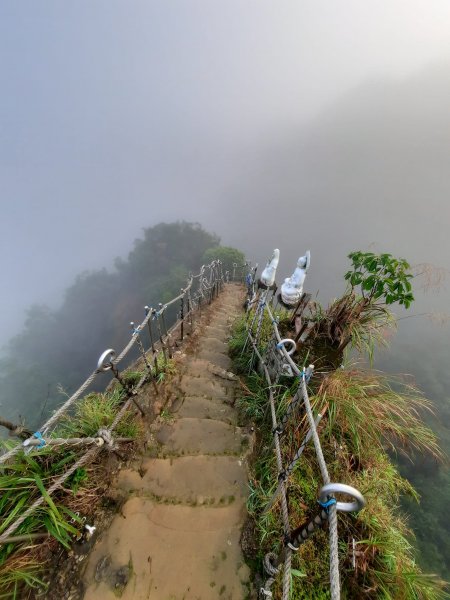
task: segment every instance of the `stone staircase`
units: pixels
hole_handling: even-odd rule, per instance
[[[153,428],[149,455],[139,456],[135,466],[121,471],[116,485],[128,495],[121,512],[115,516],[109,529],[100,537],[88,559],[83,578],[86,590],[84,599],[183,600],[243,600],[250,597],[249,572],[243,558],[239,541],[246,513],[247,479],[245,460],[250,441],[249,435],[237,425],[237,415],[234,408],[235,378],[229,372],[231,362],[227,354],[230,325],[240,310],[242,295],[240,289],[229,284],[212,307],[198,339],[198,347],[186,352],[178,363],[180,375],[176,397],[171,407]]]

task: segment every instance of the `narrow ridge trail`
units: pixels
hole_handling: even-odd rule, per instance
[[[86,561],[83,579],[86,591],[83,599],[166,600],[243,600],[250,597],[249,570],[245,563],[240,546],[240,535],[246,516],[247,480],[246,458],[252,437],[237,425],[237,412],[234,407],[235,377],[228,372],[231,366],[227,343],[232,322],[241,310],[242,296],[240,287],[228,283],[220,296],[211,306],[196,335],[197,343],[177,360],[178,380],[171,383],[176,387],[171,407],[151,426],[152,434],[151,452],[138,456],[133,466],[120,471],[116,485],[127,497],[120,513],[115,516],[109,528],[100,537]]]

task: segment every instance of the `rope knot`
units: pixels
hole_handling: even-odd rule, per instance
[[[270,552],[265,555],[263,562],[264,569],[269,576],[273,577],[277,575],[280,571],[280,566],[276,567],[274,566],[273,561],[275,561],[277,557],[276,556],[273,552]]]
[[[106,444],[107,448],[111,451],[115,449],[115,443],[112,435],[110,431],[106,429],[103,428],[98,430],[97,437],[99,438],[99,446]]]

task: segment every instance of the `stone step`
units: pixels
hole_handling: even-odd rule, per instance
[[[227,312],[228,314],[233,313],[235,313],[242,309],[242,306],[244,302],[243,300],[241,301],[236,302],[233,300],[232,302],[228,301],[229,302],[226,301],[222,302],[220,306],[218,307],[217,312]]]
[[[212,352],[216,352],[226,354],[228,354],[228,344],[218,339],[213,337],[209,337],[205,336],[206,337],[202,337],[199,347],[199,351],[204,350]]]
[[[225,456],[191,456],[166,459],[144,459],[138,469],[126,469],[121,471],[118,478],[118,485],[120,489],[140,495],[155,497],[159,500],[171,503],[181,503],[193,505],[224,506],[236,501],[244,502],[247,491],[247,481],[246,470],[242,461],[235,457]]]
[[[140,497],[132,497],[123,506],[122,513],[114,518],[110,528],[96,545],[89,561],[83,578],[86,586],[85,600],[115,600],[119,596],[124,600],[152,599],[157,600],[211,600],[215,598],[223,600],[244,600],[249,594],[249,571],[244,562],[239,544],[240,532],[244,508],[237,502],[221,508],[191,507],[180,505],[162,505]]]
[[[231,333],[231,328],[227,325],[217,325],[209,325],[205,326],[205,332],[207,336],[211,337],[215,337],[220,340],[224,341],[230,337]]]
[[[187,356],[184,362],[185,373],[195,377],[204,377],[217,382],[222,385],[228,388],[229,387],[235,385],[238,380],[237,376],[230,371],[221,368],[207,360],[189,356]]]
[[[163,456],[207,454],[212,455],[222,454],[237,455],[241,454],[248,446],[248,436],[242,433],[240,428],[223,422],[210,419],[203,419],[182,417],[171,424],[163,424],[155,434],[155,438],[162,446],[161,451]]]
[[[179,408],[176,407],[172,409],[173,413],[180,417],[207,419],[219,420],[233,425],[237,423],[237,417],[236,410],[231,406],[220,401],[204,398],[186,396]]]
[[[227,308],[219,307],[219,308],[215,310],[213,315],[211,317],[211,322],[218,320],[221,320],[221,318],[224,318],[228,320],[232,320],[237,315],[238,311],[236,308]]]
[[[231,368],[232,362],[229,356],[225,354],[218,352],[212,352],[203,348],[197,351],[195,356],[200,359],[203,359],[223,369],[228,370]]]
[[[215,398],[232,402],[234,398],[234,389],[226,385],[224,380],[222,381],[218,378],[213,378],[212,374],[206,372],[206,376],[192,376],[186,372],[182,377],[179,386],[182,393],[189,396],[197,396],[207,398]]]
[[[235,317],[231,316],[227,313],[227,314],[223,313],[225,314],[219,314],[209,321],[208,325],[216,327],[224,328],[228,328],[231,327],[235,319]]]
[[[218,309],[213,312],[210,316],[210,318],[211,322],[215,320],[220,319],[225,317],[229,320],[231,320],[235,318],[236,308],[227,308],[219,307]]]

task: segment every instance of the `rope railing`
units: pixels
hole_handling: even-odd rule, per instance
[[[103,448],[116,452],[118,443],[131,441],[130,438],[114,437],[114,431],[121,420],[133,404],[144,416],[146,412],[137,399],[138,392],[147,381],[151,380],[157,391],[155,379],[161,370],[158,359],[162,354],[164,370],[173,348],[172,338],[179,332],[181,342],[189,327],[191,333],[194,325],[194,314],[200,311],[203,304],[212,302],[222,289],[225,279],[221,261],[215,260],[207,265],[203,265],[197,275],[190,274],[186,287],[182,288],[180,294],[164,304],[160,304],[158,310],[145,306],[145,319],[136,327],[131,321],[131,338],[119,355],[112,349],[108,349],[101,355],[96,368],[76,391],[46,421],[34,434],[0,456],[0,465],[7,469],[9,460],[23,452],[39,452],[42,448],[79,447],[87,447],[86,451],[46,490],[46,497],[42,494],[0,534],[0,544],[7,543],[11,536],[29,516],[51,496],[78,468],[94,459]],[[52,437],[52,431],[60,419],[76,402],[100,375],[108,371],[112,372],[114,379],[121,384],[123,392],[123,403],[110,426],[99,430],[95,436],[90,437],[72,438]],[[119,365],[136,343],[145,366],[144,372],[135,385],[130,385],[119,370]],[[173,325],[168,329],[164,314],[169,307],[173,306],[180,302],[180,310]],[[143,339],[144,331],[148,332],[149,346],[146,351]]]
[[[253,369],[254,359],[258,360],[268,386],[268,398],[277,466],[278,485],[275,492],[265,508],[266,513],[280,497],[283,529],[283,541],[281,551],[277,554],[270,552],[264,558],[264,568],[268,577],[260,591],[260,598],[272,598],[271,588],[277,575],[283,570],[283,600],[288,600],[290,594],[291,568],[292,552],[299,550],[300,546],[318,528],[327,522],[329,526],[330,571],[330,592],[332,600],[339,600],[340,596],[337,513],[340,510],[348,512],[361,510],[365,503],[363,496],[353,487],[331,482],[317,428],[325,411],[314,416],[309,397],[307,384],[314,372],[314,365],[302,369],[297,365],[292,356],[296,348],[296,342],[289,338],[283,339],[280,333],[279,327],[270,305],[269,294],[271,290],[264,289],[255,295],[255,271],[247,274],[247,308],[248,312],[246,324],[247,336],[243,351],[249,343],[252,350],[249,370]],[[312,439],[323,485],[319,492],[320,512],[313,520],[291,532],[287,499],[287,493],[289,478],[311,438]],[[284,468],[281,450],[280,439],[283,434],[288,421],[300,406],[305,411],[308,429],[303,441],[294,455]],[[275,397],[279,377],[287,372],[299,380],[297,391],[292,402],[279,423],[275,408]],[[274,379],[269,370],[267,357],[270,351],[281,354],[282,363]],[[267,343],[275,347],[263,349],[261,342],[263,321],[265,314],[271,325],[272,336]],[[353,497],[354,502],[349,503],[336,502],[335,493],[343,493]]]

